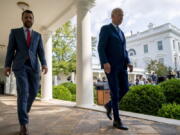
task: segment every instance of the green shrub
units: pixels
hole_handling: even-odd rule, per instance
[[[128,93],[124,96],[120,104],[120,109],[134,112],[148,114],[153,115],[157,115],[158,110],[160,109],[163,103],[165,103],[165,97],[162,91],[160,86],[148,85],[141,85],[137,86],[134,86],[130,87],[130,89]]]
[[[62,85],[67,88],[68,88],[68,89],[71,93],[72,94],[76,94],[76,84],[70,82],[66,82],[61,84]]]
[[[172,79],[168,80],[164,82],[160,83],[160,87],[161,86],[165,96],[168,103],[170,103],[177,102],[175,103],[180,104],[180,80],[176,79]]]
[[[71,101],[72,97],[71,92],[65,87],[61,85],[53,87],[53,98],[64,100],[66,100]]]
[[[72,96],[72,100],[70,101],[76,101],[76,94],[73,94]]]
[[[36,97],[42,98],[41,97],[41,89],[40,86],[37,94]]]
[[[93,87],[94,100],[94,103],[97,104],[97,92],[96,87]]]
[[[180,104],[172,103],[174,104],[163,104],[161,109],[159,109],[158,114],[158,115],[163,117],[176,119],[180,120]]]
[[[42,98],[41,97],[41,93],[38,92],[36,97]]]

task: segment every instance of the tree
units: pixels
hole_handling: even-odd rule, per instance
[[[72,26],[71,22],[69,20],[68,22],[63,25],[63,26],[58,29],[53,37],[53,73],[54,75],[58,75],[59,73],[63,73],[63,74],[67,75],[70,73],[75,71],[76,69],[76,28]],[[92,37],[92,56],[95,57],[96,50],[97,38],[96,37]]]
[[[160,61],[155,60],[151,60],[147,66],[147,70],[150,74],[153,70],[158,76],[164,76],[168,75],[168,67],[167,67],[162,63],[158,62]]]
[[[67,74],[72,72],[75,71],[76,66],[76,47],[75,42],[76,44],[75,38],[76,40],[76,35],[75,26],[74,28],[69,20],[68,22],[63,25],[63,26],[58,29],[53,37],[53,74],[56,75],[60,73]]]

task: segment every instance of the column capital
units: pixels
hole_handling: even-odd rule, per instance
[[[42,38],[44,43],[46,43],[49,39],[52,40],[52,38],[53,32],[48,30],[41,30]]]
[[[46,27],[42,26],[40,29],[42,35],[52,35],[53,33],[53,31],[47,29]]]
[[[95,0],[77,0],[77,10],[85,11],[89,11],[95,4]]]
[[[49,36],[53,34],[53,32],[48,30],[43,30],[42,33],[42,35],[48,35],[46,36],[50,35]]]

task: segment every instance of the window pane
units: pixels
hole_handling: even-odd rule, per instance
[[[158,41],[158,50],[163,50],[163,46],[162,41]]]
[[[175,49],[175,40],[173,40],[173,49]]]
[[[164,58],[159,58],[159,62],[163,64],[164,64]]]
[[[144,45],[144,53],[148,53],[148,45]]]

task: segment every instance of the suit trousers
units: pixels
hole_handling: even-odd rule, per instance
[[[15,77],[16,77],[17,93],[17,107],[18,117],[20,125],[24,125],[29,123],[28,113],[30,112],[31,108],[32,105],[35,99],[39,89],[39,85],[40,75],[38,72],[34,72],[32,68],[30,60],[27,60],[25,63],[24,68],[22,70],[14,71]]]
[[[106,74],[108,81],[110,89],[111,99],[107,104],[111,109],[112,107],[113,112],[114,120],[118,121],[120,120],[119,113],[119,103],[123,97],[128,91],[129,90],[128,79],[128,75],[127,70],[111,69],[111,72],[108,74],[107,72]]]

